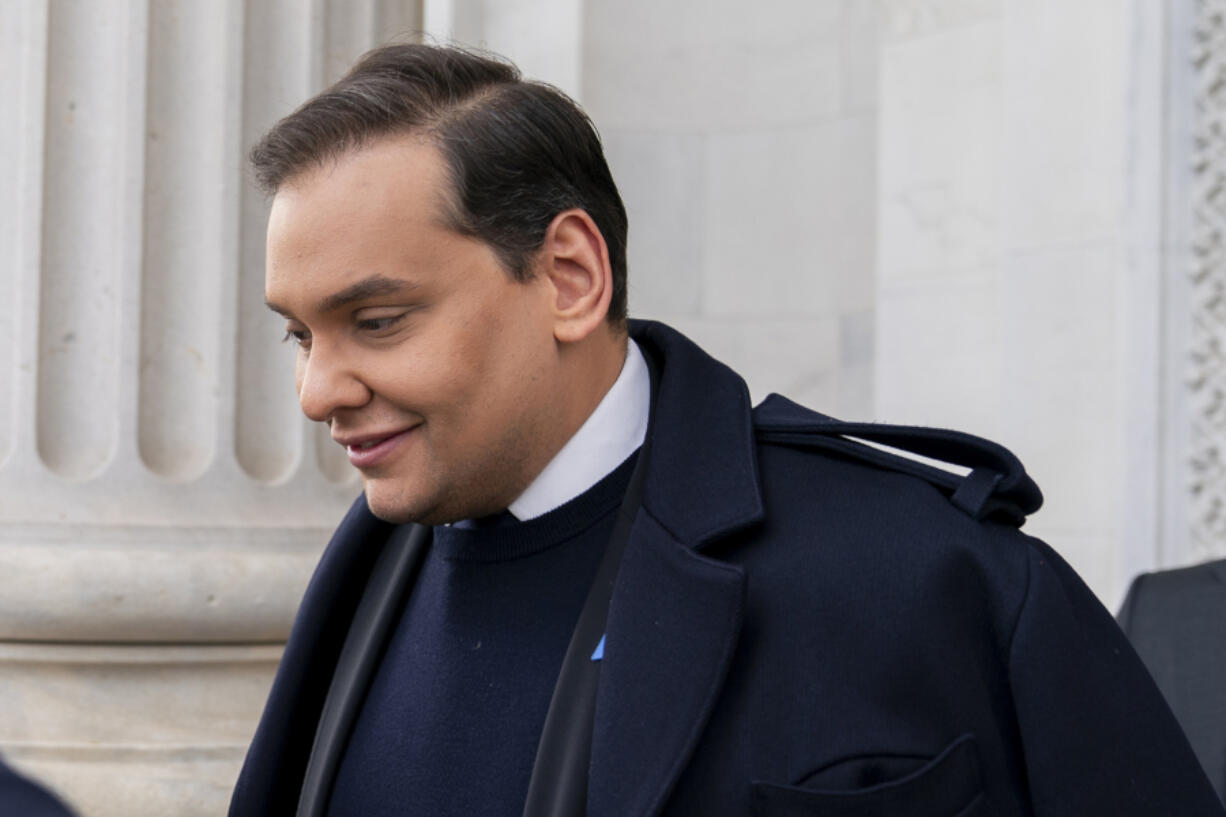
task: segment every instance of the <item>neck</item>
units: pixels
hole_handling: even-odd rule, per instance
[[[559,345],[557,365],[546,386],[551,397],[548,403],[549,411],[536,429],[535,444],[531,446],[530,458],[523,462],[519,482],[508,486],[499,506],[480,510],[472,515],[486,515],[505,508],[531,484],[584,424],[616,381],[625,362],[629,334],[606,325],[582,340]]]
[[[564,345],[560,351],[560,360],[565,379],[568,403],[564,419],[560,426],[557,444],[550,456],[556,453],[584,423],[607,393],[619,375],[625,362],[629,334],[606,324],[579,343]]]
[[[644,359],[633,343],[627,343],[626,357],[615,380],[583,423],[508,508],[517,519],[528,520],[540,516],[580,495],[626,460],[643,443],[649,419],[650,399],[650,375]]]

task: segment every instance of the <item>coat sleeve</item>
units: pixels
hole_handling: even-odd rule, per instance
[[[1226,814],[1167,704],[1117,624],[1070,567],[1044,543],[1033,540],[1028,569],[1028,588],[1014,628],[1009,656],[1011,682],[1034,813],[1038,817],[1080,817],[1099,814],[1132,817],[1222,817]]]

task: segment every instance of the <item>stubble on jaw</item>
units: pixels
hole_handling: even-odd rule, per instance
[[[517,425],[508,428],[496,444],[490,446],[490,455],[476,463],[467,463],[459,470],[468,476],[449,485],[439,485],[434,489],[420,490],[419,496],[436,495],[434,503],[419,506],[415,505],[412,489],[407,487],[393,488],[385,508],[383,500],[391,483],[396,481],[395,476],[361,475],[372,513],[382,520],[396,524],[414,523],[433,526],[491,515],[504,510],[530,485],[536,474],[528,474],[527,464],[534,449],[534,435],[525,434],[523,428]],[[441,479],[442,470],[423,464],[427,471],[422,485],[432,485]],[[372,493],[377,499],[372,504]],[[372,492],[370,483],[376,483]]]

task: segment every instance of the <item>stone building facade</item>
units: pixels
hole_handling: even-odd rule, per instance
[[[1027,526],[1067,556],[1111,607],[1135,572],[1226,555],[1226,255],[1226,127],[1226,0],[505,0],[20,0],[0,9],[0,405],[0,754],[57,788],[88,817],[222,814],[301,592],[330,530],[359,488],[339,450],[300,417],[291,387],[291,354],[262,303],[263,199],[244,181],[244,150],[267,126],[340,73],[363,50],[392,36],[431,36],[487,46],[580,99],[600,128],[630,212],[631,314],[668,320],[746,375],[756,399],[776,390],[837,416],[956,426],[1000,440],[1019,454],[1048,494],[1047,506]]]

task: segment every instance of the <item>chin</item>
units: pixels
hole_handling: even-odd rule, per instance
[[[395,524],[404,524],[418,522],[425,524],[438,524],[429,518],[431,509],[408,499],[396,490],[388,490],[388,486],[380,486],[374,481],[367,481],[365,485],[366,502],[372,514],[384,521]]]
[[[506,508],[510,500],[477,492],[467,493],[457,496],[456,492],[442,489],[432,482],[415,480],[410,484],[402,475],[370,476],[363,475],[364,490],[367,504],[371,512],[381,520],[395,524],[417,523],[432,526],[445,524],[495,513]]]
[[[406,496],[404,490],[398,490],[391,486],[378,484],[378,481],[370,480],[365,483],[366,502],[372,514],[383,521],[395,524],[417,523],[432,526],[451,523],[473,515],[459,512],[441,506],[436,502],[421,499],[420,495]]]

